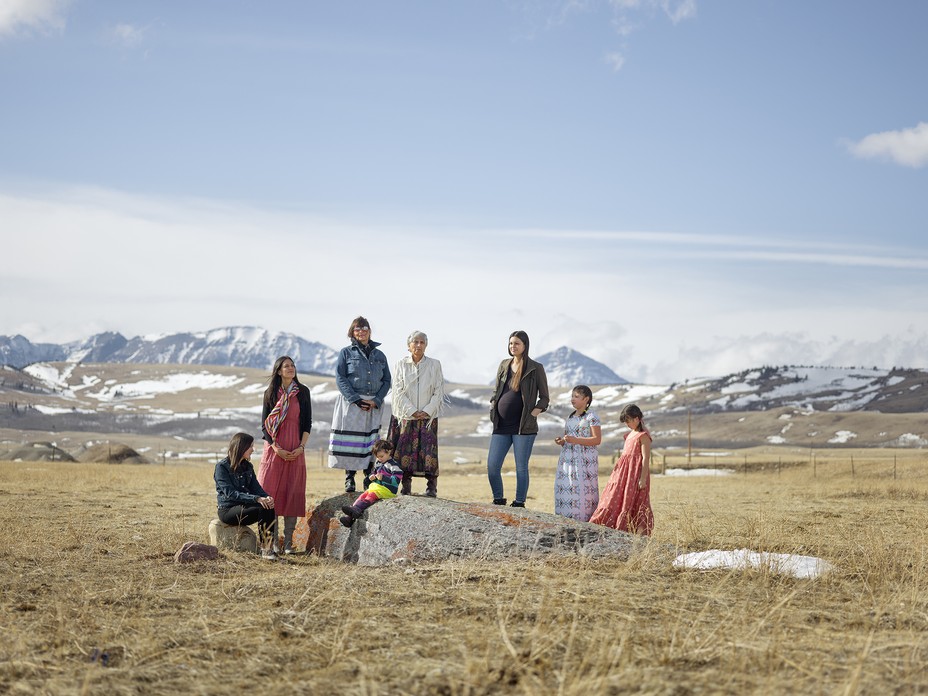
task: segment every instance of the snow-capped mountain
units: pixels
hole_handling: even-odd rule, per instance
[[[35,362],[52,361],[61,361],[66,359],[67,353],[64,347],[56,344],[44,343],[33,343],[21,335],[13,336],[0,336],[0,365],[8,365],[18,369]]]
[[[607,366],[573,349],[563,346],[554,351],[547,353],[535,359],[544,366],[549,386],[554,387],[571,387],[581,384],[592,385],[615,384],[627,384],[628,381],[619,376]]]
[[[136,337],[128,339],[116,332],[101,333],[84,340],[61,345],[49,344],[33,344],[21,336],[10,337],[0,336],[0,363],[19,368],[35,362],[62,361],[96,363],[114,362],[121,363],[222,365],[268,369],[279,355],[288,355],[293,358],[300,372],[330,375],[334,374],[338,352],[320,343],[308,341],[296,335],[282,332],[273,333],[257,327],[224,327],[205,332]]]

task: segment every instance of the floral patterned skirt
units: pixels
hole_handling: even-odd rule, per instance
[[[394,444],[395,450],[393,456],[403,470],[405,476],[422,476],[433,477],[439,475],[438,446],[438,419],[424,420],[408,420],[398,421],[395,417],[391,417],[387,439]]]

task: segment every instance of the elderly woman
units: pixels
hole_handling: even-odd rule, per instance
[[[414,330],[407,339],[409,354],[395,364],[393,372],[392,403],[392,412],[387,439],[395,446],[394,457],[403,470],[401,494],[411,494],[411,477],[426,477],[426,496],[437,497],[437,479],[439,472],[438,449],[438,416],[444,401],[444,381],[440,361],[424,356],[428,341],[426,333]]]
[[[328,467],[346,470],[345,492],[356,492],[355,477],[357,470],[365,471],[364,487],[365,491],[369,482],[368,475],[372,467],[372,446],[378,440],[383,414],[382,405],[391,385],[391,376],[386,357],[378,348],[380,344],[370,340],[371,332],[370,324],[366,318],[358,316],[351,323],[347,332],[351,343],[340,351],[336,368],[336,384],[340,394],[335,403],[329,446]]]

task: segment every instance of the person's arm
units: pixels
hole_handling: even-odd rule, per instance
[[[420,409],[431,419],[438,416],[444,399],[444,383],[442,367],[439,361],[435,360],[431,360],[429,364],[433,366],[430,373],[431,380],[429,386],[431,390],[431,395],[427,404]]]
[[[310,391],[305,385],[301,385],[298,394],[298,401],[300,405],[300,425],[302,437],[301,438],[301,445],[304,449],[309,439],[312,427],[312,408]]]
[[[351,384],[348,377],[348,356],[351,349],[346,347],[341,350],[337,363],[336,370],[336,386],[345,399],[351,403],[356,403],[360,401],[360,397],[354,389]]]
[[[399,420],[401,419],[400,414],[411,414],[415,411],[415,407],[408,395],[409,381],[403,366],[403,359],[395,363],[393,374],[397,378],[392,380],[391,393],[393,415]]]
[[[383,364],[383,370],[384,372],[380,388],[374,397],[377,409],[381,407],[391,387],[392,381],[390,370],[385,355],[376,348],[372,355],[379,353]]]
[[[273,439],[267,430],[266,425],[266,420],[272,408],[264,401],[262,405],[261,427],[263,439],[270,444],[273,444]]]
[[[536,363],[535,373],[536,375],[536,383],[538,395],[538,399],[532,411],[532,415],[536,418],[549,407],[549,394],[546,374],[543,367],[540,363]]]
[[[640,442],[642,457],[643,459],[638,484],[639,490],[644,489],[648,482],[650,470],[651,446],[651,437],[646,434],[641,437]]]

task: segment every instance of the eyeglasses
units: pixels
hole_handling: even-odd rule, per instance
[[[370,327],[368,326],[358,326],[354,327],[353,331],[370,331]]]

